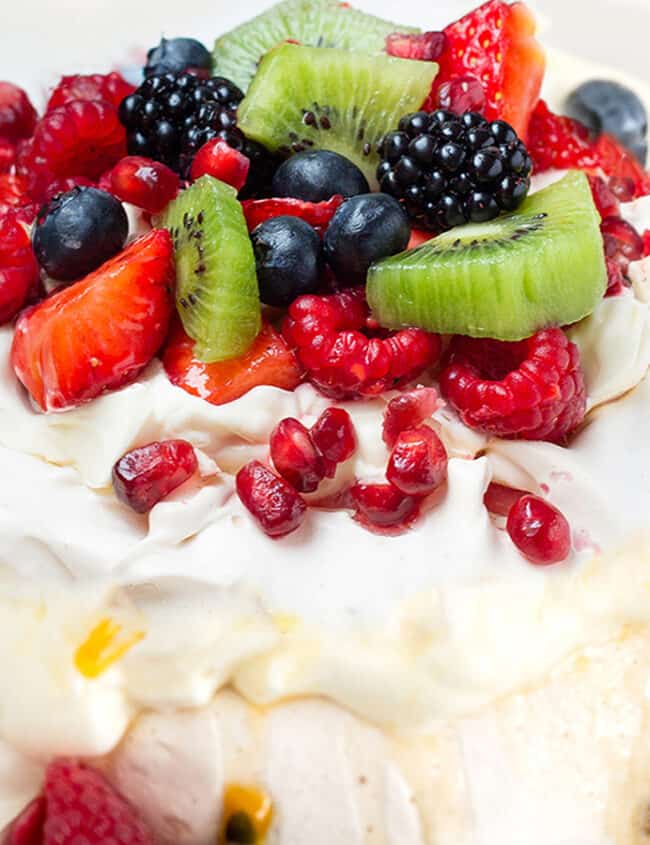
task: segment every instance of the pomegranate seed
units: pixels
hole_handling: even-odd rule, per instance
[[[125,156],[107,174],[102,175],[102,182],[108,191],[124,202],[130,203],[152,214],[161,212],[176,196],[180,187],[179,177],[168,167],[162,163],[144,157],[134,156]]]
[[[25,91],[9,82],[1,81],[0,86],[0,137],[4,138],[9,141],[15,142],[23,138],[27,138],[32,135],[37,119],[37,114]]]
[[[441,85],[438,92],[438,103],[440,108],[459,114],[466,112],[482,112],[486,104],[485,92],[479,80],[475,77],[469,75],[453,79]]]
[[[562,513],[549,503],[534,495],[523,495],[512,507],[507,518],[507,531],[516,547],[532,563],[543,566],[559,563],[568,557],[571,547],[570,527]]]
[[[250,167],[250,161],[245,155],[229,146],[222,138],[209,141],[200,148],[193,159],[190,172],[190,178],[194,181],[206,174],[214,177],[230,185],[239,191],[245,184]]]
[[[445,447],[436,433],[426,425],[403,432],[399,436],[391,453],[386,474],[388,481],[404,494],[415,496],[426,496],[434,492],[447,478],[448,457]]]
[[[277,472],[299,492],[314,492],[325,476],[326,470],[323,459],[313,442],[310,433],[303,424],[293,418],[286,418],[277,425],[271,434],[270,441],[270,456]]]
[[[622,259],[625,263],[640,260],[643,256],[643,240],[634,227],[619,217],[606,217],[601,224],[601,231],[604,238],[606,255],[611,258]]]
[[[441,56],[445,49],[447,40],[444,31],[430,31],[419,34],[392,33],[386,37],[386,51],[389,55],[408,59],[424,61],[435,61]]]
[[[608,280],[607,289],[605,295],[607,297],[616,296],[622,293],[625,288],[629,286],[620,263],[616,260],[608,257],[606,261]]]
[[[9,141],[3,138],[0,138],[0,173],[8,173],[14,164],[16,157],[16,153],[15,146]]]
[[[31,801],[12,822],[10,826],[0,833],[0,844],[5,845],[40,845],[43,841],[43,830],[47,808],[45,796],[39,796]]]
[[[501,516],[507,516],[513,506],[522,496],[527,495],[525,491],[520,490],[495,483],[491,483],[488,488],[484,496],[484,505],[490,513]]]
[[[145,513],[151,510],[154,506],[187,480],[196,472],[198,464],[194,450],[189,442],[182,440],[170,440],[161,442],[154,442],[128,452],[114,465],[112,476],[114,490],[118,498],[139,513]]]
[[[400,434],[405,430],[418,427],[426,420],[439,408],[441,403],[437,391],[433,388],[416,388],[416,389],[403,393],[390,400],[384,413],[383,424],[383,439],[388,448],[392,448]]]
[[[326,460],[335,464],[343,463],[352,457],[357,447],[357,439],[353,424],[348,412],[341,408],[332,408],[325,409],[311,429],[311,437],[318,450]]]
[[[240,470],[236,478],[236,488],[240,499],[246,508],[257,521],[264,532],[271,537],[285,536],[299,528],[305,517],[307,506],[300,494],[283,479],[277,476],[259,461],[252,461]]]
[[[406,528],[417,516],[419,512],[419,505],[418,500],[403,493],[391,484],[356,482],[350,490],[350,497],[357,512],[356,519],[368,528]]]
[[[618,200],[602,177],[593,175],[588,175],[594,201],[597,207],[602,219],[612,216],[619,216],[620,205]]]

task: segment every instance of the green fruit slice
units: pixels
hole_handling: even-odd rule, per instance
[[[418,110],[429,94],[438,69],[435,63],[392,58],[386,55],[369,56],[338,49],[326,49],[284,44],[266,54],[244,100],[238,109],[238,125],[248,137],[260,142],[272,151],[286,154],[312,148],[327,149],[340,153],[358,165],[372,185],[376,186],[376,169],[379,162],[376,145],[386,132],[395,128],[404,114]]]
[[[261,311],[253,251],[241,205],[233,188],[207,175],[180,193],[155,222],[169,230],[174,243],[177,276],[176,305],[185,330],[196,342],[194,354],[207,363],[237,357],[246,352],[259,332],[261,325]]]
[[[365,53],[378,53],[384,50],[386,36],[396,31],[405,32],[417,32],[414,28],[401,26],[351,8],[343,6],[338,0],[285,0],[217,39],[214,48],[214,74],[226,77],[246,91],[261,59],[267,51],[285,41],[292,39],[306,46],[347,49]]]
[[[414,249],[378,262],[371,267],[368,275],[367,296],[374,315],[382,326],[390,328],[417,326],[436,333],[464,335],[514,341],[528,337],[544,327],[570,324],[590,314],[606,290],[607,276],[600,222],[586,175],[572,171],[560,181],[526,199],[518,211],[484,224],[472,224],[451,230]]]

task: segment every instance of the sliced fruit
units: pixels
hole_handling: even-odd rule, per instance
[[[234,188],[207,175],[202,177],[170,203],[158,222],[170,230],[174,242],[177,276],[176,303],[185,331],[196,342],[195,353],[200,360],[209,363],[238,357],[247,351],[259,332],[261,323],[259,295],[255,267],[255,260],[243,212]]]
[[[262,385],[274,386],[287,390],[294,390],[301,381],[302,372],[295,355],[289,348],[283,338],[268,323],[264,323],[261,331],[245,355],[228,361],[206,364],[195,355],[195,343],[183,330],[178,322],[172,332],[163,356],[163,362],[170,381],[182,389],[215,405],[225,404],[239,398],[253,388]]]
[[[606,289],[607,276],[599,218],[585,173],[571,172],[559,182],[528,198],[517,212],[485,224],[463,226],[445,233],[419,247],[377,263],[369,270],[367,296],[375,317],[385,327],[417,326],[433,332],[512,340],[524,339],[544,327],[569,324],[590,314]]]
[[[132,381],[154,356],[165,338],[173,308],[174,263],[171,238],[166,230],[154,230],[135,242],[86,278],[55,294],[21,315],[17,321],[11,354],[11,362],[18,378],[27,389],[36,403],[45,411],[62,410],[91,400],[106,390],[119,388]]]
[[[344,155],[360,167],[371,185],[376,186],[375,172],[379,161],[375,146],[385,133],[395,126],[404,114],[417,110],[427,96],[437,72],[435,63],[392,58],[385,55],[367,56],[338,49],[322,49],[284,44],[268,53],[262,60],[259,70],[239,108],[238,122],[242,132],[275,152],[299,152],[308,148],[329,149]]]
[[[395,31],[397,25],[354,9],[338,0],[286,0],[275,5],[263,13],[217,39],[214,49],[214,73],[230,79],[245,91],[256,72],[261,58],[272,48],[285,41],[291,40],[308,46],[330,48],[340,48],[365,53],[378,53],[383,50],[386,36]],[[401,31],[416,32],[412,27]]]
[[[530,116],[538,100],[545,70],[545,58],[543,50],[534,37],[536,26],[533,14],[524,3],[518,2],[511,5],[501,0],[491,0],[445,29],[447,45],[439,59],[440,71],[435,84],[430,110],[436,107],[440,87],[459,77],[470,75],[479,79],[483,86],[486,97],[484,113],[488,120],[505,119],[525,139]]]
[[[327,201],[316,203],[308,202],[291,198],[273,198],[254,200],[244,200],[242,204],[248,227],[251,232],[264,221],[280,216],[295,216],[304,220],[321,233],[326,229],[335,212],[345,199],[341,195],[336,195]]]

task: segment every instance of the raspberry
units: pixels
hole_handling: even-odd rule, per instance
[[[428,496],[443,484],[447,477],[448,456],[444,446],[436,433],[426,425],[402,432],[398,437],[390,456],[386,476],[388,481],[403,493],[412,496]]]
[[[91,179],[96,179],[126,154],[125,132],[119,121],[116,109],[110,103],[76,100],[53,110],[43,117],[36,127],[31,150],[27,154],[26,168],[38,171],[47,170],[55,177],[81,176]]]
[[[434,388],[418,388],[403,393],[390,400],[384,413],[383,424],[383,439],[385,444],[392,449],[399,435],[405,430],[418,427],[426,420],[443,404]]]
[[[23,180],[14,173],[0,173],[0,216],[11,210],[21,222],[31,224],[35,218],[39,208],[27,192],[27,188]]]
[[[337,399],[377,395],[384,391],[406,383],[419,375],[439,358],[441,347],[440,337],[414,328],[392,333],[385,337],[370,337],[363,331],[370,332],[369,312],[363,288],[352,288],[337,294],[325,296],[308,295],[297,298],[291,305],[283,327],[283,332],[288,343],[296,348],[298,357],[313,384],[325,395]]]
[[[25,228],[12,211],[0,216],[0,325],[12,319],[25,304],[30,295],[38,289],[39,277],[39,268],[32,249],[30,238]]]
[[[239,498],[267,535],[275,538],[284,536],[298,529],[304,520],[307,508],[305,501],[294,488],[283,479],[277,476],[259,461],[251,461],[238,472],[236,479],[236,487]]]
[[[0,838],[1,845],[42,845],[43,839],[42,835],[46,814],[46,800],[44,796],[39,796],[29,803],[24,809],[13,821],[5,832],[4,838]]]
[[[569,524],[563,514],[549,503],[533,495],[524,495],[518,499],[509,511],[506,528],[514,544],[525,557],[533,564],[545,566],[561,562],[567,558],[571,549],[571,533]]]
[[[270,453],[273,464],[277,472],[297,490],[302,493],[315,492],[326,473],[325,461],[316,448],[309,432],[302,423],[293,418],[286,418],[277,425],[270,436]]]
[[[136,156],[127,156],[119,161],[100,181],[100,187],[105,184],[105,189],[124,202],[130,203],[152,214],[161,212],[178,193],[180,186],[180,181],[176,173],[162,163],[147,158]]]
[[[434,31],[430,31],[419,34],[392,33],[386,37],[386,51],[389,55],[401,58],[424,61],[436,61],[444,52],[446,45],[446,37],[444,32]]]
[[[135,87],[129,83],[117,71],[104,75],[100,74],[63,76],[50,96],[46,109],[47,113],[76,100],[93,101],[105,101],[118,108],[122,100],[134,91]]]
[[[250,161],[244,154],[233,148],[222,139],[216,138],[203,145],[195,155],[190,168],[190,179],[195,180],[206,174],[225,182],[233,187],[239,192],[246,182],[250,166]]]
[[[15,162],[16,156],[16,151],[14,145],[6,139],[0,138],[0,173],[8,173],[11,169]]]
[[[560,442],[581,423],[585,415],[586,395],[578,348],[570,342],[562,330],[555,328],[541,331],[526,340],[515,343],[459,337],[452,340],[450,362],[441,375],[440,383],[443,394],[459,412],[464,423],[470,427],[501,437]]]
[[[127,453],[114,464],[112,475],[113,487],[117,498],[139,513],[146,513],[174,490],[190,478],[196,472],[198,465],[196,455],[191,444],[183,440],[170,440],[162,442],[155,442],[135,449]]]
[[[37,114],[25,91],[11,83],[2,81],[0,85],[0,137],[14,143],[24,138],[28,138],[33,132],[37,119]]]
[[[325,409],[311,429],[311,437],[318,450],[328,462],[335,464],[343,463],[351,458],[357,447],[357,439],[350,415],[343,408],[331,408]]]
[[[350,497],[356,511],[355,519],[368,529],[390,534],[399,532],[409,527],[415,520],[419,514],[419,499],[404,494],[391,484],[356,482],[350,490]]]

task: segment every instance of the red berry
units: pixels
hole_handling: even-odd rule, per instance
[[[13,212],[7,212],[0,216],[0,325],[12,319],[26,303],[30,295],[36,291],[39,283],[39,268],[31,246],[31,240],[24,226]]]
[[[310,493],[315,491],[326,474],[326,468],[322,456],[316,448],[309,432],[305,426],[294,418],[286,418],[277,425],[270,436],[270,455],[276,471],[298,491],[304,493]]]
[[[405,529],[416,519],[419,513],[419,503],[416,498],[406,495],[390,484],[356,482],[350,490],[350,496],[356,511],[356,520],[369,529]]]
[[[344,199],[342,195],[335,195],[328,200],[317,203],[313,203],[293,198],[276,198],[243,200],[242,205],[248,228],[251,232],[261,223],[272,218],[285,215],[296,216],[306,221],[321,233],[326,229],[339,206],[343,203]]]
[[[234,149],[224,140],[217,138],[206,143],[198,150],[192,162],[190,173],[190,177],[194,181],[205,175],[210,175],[234,187],[238,192],[243,187],[246,181],[250,167],[250,160],[239,151]]]
[[[99,74],[63,76],[50,96],[46,109],[47,113],[75,100],[94,101],[106,101],[118,108],[122,100],[134,92],[136,87],[128,83],[117,71],[104,75]]]
[[[191,444],[183,440],[171,440],[160,442],[154,442],[135,449],[127,453],[115,463],[112,473],[113,488],[118,499],[139,513],[147,513],[160,501],[195,474],[198,466],[196,455]]]
[[[56,179],[48,185],[45,191],[43,199],[44,203],[48,203],[55,198],[58,194],[66,193],[76,187],[94,187],[95,183],[84,177],[67,177],[60,179]]]
[[[472,76],[468,75],[452,79],[442,84],[438,90],[438,104],[439,108],[453,112],[459,115],[468,112],[482,113],[485,107],[486,101],[485,92],[479,80]]]
[[[503,437],[560,442],[581,423],[585,415],[586,393],[578,349],[559,328],[541,331],[527,340],[511,343],[492,340],[457,337],[451,342],[451,361],[441,375],[440,382],[443,394],[459,412],[464,423],[470,427]]]
[[[507,516],[513,505],[527,492],[513,488],[510,488],[500,484],[491,482],[484,496],[484,505],[490,513],[500,516]]]
[[[12,142],[31,136],[37,121],[37,114],[25,91],[9,82],[0,81],[0,137]]]
[[[601,224],[601,230],[605,244],[605,252],[607,257],[625,261],[627,265],[631,262],[640,260],[643,256],[644,248],[643,239],[632,225],[619,217],[606,217]]]
[[[341,408],[332,407],[325,410],[311,428],[312,439],[321,455],[330,463],[339,464],[349,460],[357,449],[357,440],[355,430],[352,421],[348,412]]]
[[[644,257],[650,256],[650,230],[645,230],[642,237],[643,241],[643,253]]]
[[[259,461],[251,461],[238,472],[236,479],[236,487],[240,500],[257,521],[264,532],[268,535],[275,538],[284,536],[298,529],[304,520],[307,508],[306,503],[299,493],[284,480],[276,475]]]
[[[383,419],[383,439],[388,448],[392,448],[398,437],[403,431],[420,426],[425,420],[429,419],[442,403],[435,388],[417,388],[410,391],[405,392],[391,399],[386,408]]]
[[[615,259],[607,257],[606,261],[608,280],[605,296],[608,297],[620,295],[626,288],[630,286],[630,282],[626,279],[620,262]]]
[[[436,61],[442,54],[446,45],[446,38],[444,32],[434,31],[430,31],[419,34],[392,33],[386,37],[386,52],[392,56],[408,59],[424,61]]]
[[[124,202],[128,202],[152,214],[161,212],[176,196],[180,187],[179,176],[164,164],[147,158],[136,156],[125,156],[100,181],[100,188],[104,184],[106,189]]]
[[[14,173],[0,173],[0,215],[10,211],[14,212],[20,221],[30,225],[34,220],[39,209],[38,205],[33,201],[27,192],[27,188],[23,180]]]
[[[437,434],[426,425],[400,433],[390,456],[386,476],[389,482],[403,493],[412,496],[426,496],[434,492],[447,478],[448,455],[445,448]]]
[[[43,828],[45,821],[47,804],[44,796],[39,796],[31,801],[25,808],[14,820],[5,832],[5,837],[1,839],[2,845],[43,845]]]
[[[308,295],[297,298],[290,307],[283,329],[286,340],[296,348],[298,357],[313,384],[324,394],[336,399],[376,395],[414,379],[438,359],[441,349],[440,337],[417,329],[406,329],[379,337],[368,337],[372,332],[370,317],[363,287],[323,297]]]
[[[0,138],[0,173],[8,173],[14,165],[16,157],[16,150],[14,144],[4,138]]]
[[[602,220],[610,216],[619,216],[620,212],[620,205],[619,201],[603,178],[599,176],[591,174],[589,180],[593,198]]]
[[[516,547],[532,563],[543,566],[551,565],[566,560],[571,549],[571,537],[570,526],[562,513],[549,503],[533,495],[524,495],[512,506],[507,519],[507,531]]]

